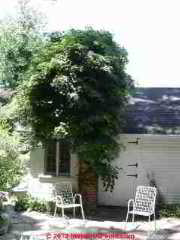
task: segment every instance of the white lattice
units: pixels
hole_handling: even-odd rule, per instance
[[[128,220],[128,215],[130,214],[134,215],[133,216],[132,220],[134,221],[134,216],[136,215],[140,215],[148,217],[150,222],[151,215],[154,215],[154,222],[155,220],[155,203],[157,191],[155,187],[145,186],[138,186],[136,190],[135,201],[134,199],[130,199],[128,202],[128,210],[127,214],[126,221]],[[130,211],[131,204],[132,202],[132,208]],[[155,225],[156,227],[156,224]]]
[[[155,203],[156,193],[156,189],[155,187],[143,186],[138,186],[136,192],[134,208],[134,212],[135,211],[151,213],[151,215],[154,211]]]

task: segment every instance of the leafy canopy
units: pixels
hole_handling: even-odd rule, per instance
[[[114,182],[119,170],[111,165],[111,160],[113,160],[119,149],[119,145],[116,139],[122,128],[123,122],[123,114],[127,101],[128,93],[134,83],[124,70],[127,63],[127,53],[125,49],[120,47],[114,42],[111,33],[104,31],[96,31],[90,28],[85,30],[71,30],[65,33],[59,33],[51,34],[49,42],[38,57],[35,58],[31,70],[31,78],[23,84],[19,91],[18,97],[19,111],[19,115],[24,124],[31,125],[34,137],[43,142],[53,137],[60,138],[67,138],[71,141],[73,150],[78,154],[80,159],[85,160],[103,180],[106,188],[113,188]]]
[[[17,9],[17,13],[16,17],[12,17],[7,19],[3,19],[0,23],[0,76],[0,84],[4,87],[15,89],[24,79],[27,71],[32,60],[33,55],[36,54],[39,49],[42,45],[41,31],[42,31],[44,25],[39,13],[30,5],[31,0],[20,0]]]
[[[24,168],[23,163],[26,157],[20,153],[27,152],[28,144],[25,145],[24,140],[16,133],[17,127],[16,117],[14,113],[17,107],[15,99],[11,100],[12,95],[17,93],[13,90],[24,81],[28,69],[32,62],[32,58],[42,46],[43,40],[42,42],[41,32],[43,25],[42,19],[38,12],[30,5],[31,0],[18,0],[17,10],[15,15],[1,20],[0,25],[0,87],[4,87],[1,89],[0,104],[0,176],[1,176],[0,180],[1,190],[8,190],[18,184],[24,172]]]

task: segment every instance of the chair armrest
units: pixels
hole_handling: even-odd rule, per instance
[[[82,206],[82,198],[81,194],[75,194],[74,197],[74,204],[77,197],[79,200],[79,202]]]
[[[133,210],[134,208],[134,202],[135,204],[134,199],[129,199],[128,204],[128,211],[129,213],[131,202],[133,205]]]
[[[62,196],[58,195],[56,195],[55,200],[56,204],[64,204]]]

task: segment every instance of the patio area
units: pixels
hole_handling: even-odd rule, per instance
[[[135,239],[160,240],[180,240],[180,219],[170,218],[157,220],[157,230],[158,231],[154,232],[154,222],[148,223],[145,219],[140,221],[139,220],[134,223],[125,223],[124,221],[126,212],[126,208],[110,207],[98,207],[96,212],[92,215],[86,216],[86,221],[79,218],[74,219],[68,214],[69,218],[65,219],[61,218],[60,216],[54,217],[52,215],[44,214],[36,212],[31,212],[17,213],[11,208],[8,209],[11,221],[11,225],[7,234],[0,237],[1,240],[16,240],[21,239],[21,236],[24,235],[24,239],[30,239],[30,235],[36,237],[35,239],[63,239],[58,233],[65,234],[84,234],[82,233],[101,234],[95,239],[99,239],[103,236],[102,234],[114,233],[123,234],[121,233],[127,234],[127,238],[131,239]],[[118,235],[118,239],[126,239],[124,236]],[[78,240],[80,237],[76,236]],[[96,238],[88,238],[90,239],[94,239]],[[67,239],[67,235],[65,239]]]

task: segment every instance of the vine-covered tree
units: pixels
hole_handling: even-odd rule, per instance
[[[123,124],[123,114],[127,101],[128,95],[133,83],[130,77],[125,71],[125,67],[127,63],[127,51],[114,42],[111,33],[104,31],[96,31],[90,28],[85,30],[72,30],[65,33],[51,35],[50,40],[48,44],[34,61],[31,70],[32,75],[30,79],[24,83],[18,94],[19,113],[20,119],[23,123],[31,126],[35,138],[43,142],[53,137],[69,139],[72,145],[72,149],[78,154],[80,160],[86,161],[95,172],[99,176],[103,179],[106,189],[113,188],[115,178],[117,178],[118,168],[111,166],[111,160],[113,160],[119,149],[119,144],[115,137],[121,132]]]

